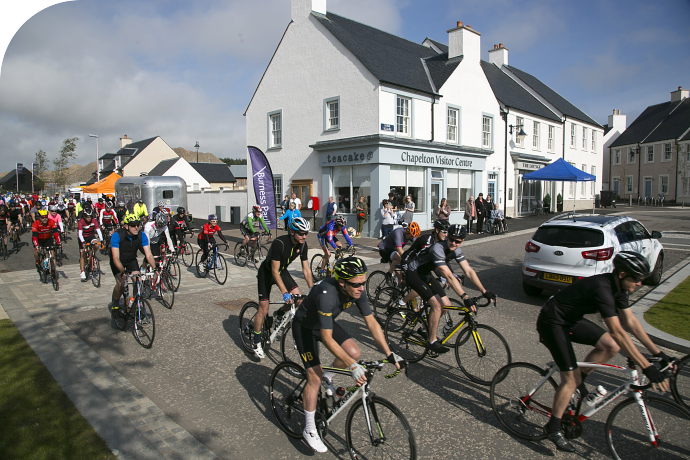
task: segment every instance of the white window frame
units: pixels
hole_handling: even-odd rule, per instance
[[[519,134],[521,130],[524,130],[524,118],[522,117],[516,117],[516,127],[517,125],[516,133],[516,140],[515,142],[517,147],[524,147],[524,137],[521,141],[520,139],[517,135],[518,134]]]
[[[683,195],[681,196],[690,196],[690,177],[684,177],[686,178],[682,178],[683,183],[682,184],[682,191]]]
[[[323,132],[330,131],[338,131],[341,127],[341,109],[340,96],[324,99]],[[335,115],[335,122],[334,124],[331,109],[331,105],[337,105],[336,109],[337,113]]]
[[[587,150],[587,128],[583,126],[582,129],[582,150]]]
[[[628,147],[628,152],[626,158],[627,165],[628,164],[635,164],[636,162],[636,156],[640,156],[638,155],[633,155],[632,152],[633,147]],[[632,157],[632,162],[631,160]]]
[[[574,199],[576,199],[576,182],[572,181],[570,181],[569,184],[569,196]],[[571,162],[567,162],[570,164],[575,167],[575,163]]]
[[[493,149],[493,116],[486,114],[482,114],[482,149]],[[488,132],[486,129],[488,125]]]
[[[593,198],[596,193],[596,179],[595,181],[591,181],[591,194]],[[591,174],[596,177],[596,166],[592,165],[591,168]]]
[[[458,107],[448,105],[446,112],[446,142],[450,144],[460,144],[460,129],[459,131],[460,123],[460,108]],[[455,124],[453,125],[450,123],[451,119],[451,112],[453,112],[455,117]],[[451,128],[455,128],[455,139],[451,139]]]
[[[570,143],[572,148],[576,148],[576,125],[573,123],[571,123],[571,143]]]
[[[540,138],[540,123],[537,121],[533,121],[533,144],[532,148],[537,150],[539,149],[540,141],[539,136]]]
[[[663,175],[659,175],[659,187],[658,185],[659,190],[659,194],[665,195],[669,193],[670,181],[669,176],[670,175],[667,174]],[[666,182],[665,187],[666,185],[666,189],[664,192],[663,188],[664,184],[663,185],[664,178]]]
[[[592,146],[591,147],[593,152],[597,151],[596,150],[596,130],[592,129],[591,132],[591,142]]]
[[[555,140],[555,126],[549,125],[548,126],[548,135],[547,148],[549,152],[554,152]]]
[[[612,182],[611,191],[616,191],[616,187],[613,185],[617,183],[618,185],[617,190],[617,194],[620,195],[621,188],[621,184],[620,177],[618,176],[613,176],[612,178]]]
[[[660,161],[663,162],[668,162],[672,160],[672,144],[670,143],[664,143],[663,146],[663,153]],[[668,153],[668,157],[667,159],[667,155]]]
[[[396,136],[408,137],[412,137],[412,99],[400,95],[396,95]],[[401,108],[403,113],[400,114]]]
[[[584,180],[582,183],[581,189],[581,193],[582,197],[586,197],[586,183]],[[587,169],[587,168],[586,164],[582,164],[582,171],[586,173]]]
[[[620,165],[621,163],[621,149],[614,149],[614,165]]]
[[[625,194],[633,194],[634,192],[634,183],[633,179],[634,179],[633,175],[627,175],[626,178]]]
[[[653,164],[654,162],[654,145],[649,145],[645,147],[645,152],[644,163],[647,164]],[[651,153],[651,159],[650,161],[649,157]]]
[[[268,149],[278,149],[282,148],[283,140],[282,132],[283,130],[282,109],[274,111],[267,113],[268,129],[267,133],[268,141]],[[276,118],[278,120],[277,129],[275,122]],[[274,141],[278,140],[278,142]]]

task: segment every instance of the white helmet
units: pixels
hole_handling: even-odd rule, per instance
[[[301,231],[310,232],[310,223],[304,218],[300,217],[296,217],[291,220],[289,224],[289,228],[294,231]]]

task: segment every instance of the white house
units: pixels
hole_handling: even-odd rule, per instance
[[[613,114],[608,116],[608,123],[604,127],[604,135],[603,139],[604,145],[603,159],[602,190],[613,190],[610,180],[612,159],[611,156],[611,149],[610,147],[627,128],[627,117],[625,114],[621,115],[620,110],[614,109]],[[620,156],[620,150],[616,154]]]
[[[176,176],[181,178],[186,182],[188,192],[195,191],[199,191],[203,189],[211,189],[211,185],[191,164],[181,157],[161,161],[158,165],[148,172],[148,176]]]
[[[491,193],[508,215],[525,214],[543,195],[546,185],[521,184],[521,175],[561,157],[594,174],[601,173],[602,127],[535,77],[508,65],[508,50],[501,45],[490,52],[490,62],[481,61],[480,33],[460,22],[447,32],[448,45],[428,38],[420,45],[326,11],[326,0],[292,0],[292,18],[246,110],[247,143],[263,149],[273,168],[276,200],[293,191],[306,203],[311,196],[319,196],[323,212],[329,196],[333,196],[354,225],[354,202],[365,196],[371,212],[363,233],[377,237],[381,221],[376,210],[391,191],[399,201],[409,193],[416,205],[415,220],[424,228],[430,228],[439,199],[446,197],[452,209],[451,222],[463,222],[464,204],[470,194]],[[574,124],[587,141],[585,147],[563,148],[563,132]],[[569,197],[581,207],[589,207],[599,183]],[[525,144],[516,144],[507,126],[519,124],[528,135]],[[247,184],[249,196],[253,196],[252,183]],[[549,190],[555,192],[558,185],[551,184]]]
[[[120,140],[120,149],[115,153],[108,153],[100,157],[98,163],[99,177],[103,178],[113,172],[117,172],[120,176],[139,176],[143,173],[145,174],[158,165],[161,161],[180,158],[159,135],[151,138],[135,142],[125,134]]]

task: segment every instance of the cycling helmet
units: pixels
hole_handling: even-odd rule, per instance
[[[139,218],[134,214],[128,212],[125,216],[122,222],[126,225],[136,224],[140,224],[141,223]]]
[[[451,225],[448,229],[448,236],[452,238],[459,239],[465,239],[467,233],[465,227],[457,224],[453,224],[455,225]]]
[[[435,227],[433,228],[444,231],[448,231],[450,225],[447,219],[436,219],[433,225]]]
[[[110,201],[106,201],[105,204],[105,208],[109,210],[112,208],[112,203]]]
[[[616,255],[613,261],[614,267],[628,274],[629,275],[638,279],[643,279],[648,277],[650,273],[650,266],[648,262],[644,257],[637,253],[629,251],[623,251]]]
[[[0,204],[0,213],[6,213],[8,211],[8,207],[5,205],[4,204]]]
[[[416,238],[420,236],[421,230],[419,226],[416,222],[411,222],[408,226],[406,230],[413,238]]]
[[[57,206],[54,204],[50,205],[49,204],[48,210],[51,212],[57,212]]]
[[[212,214],[208,215],[208,221],[217,220],[217,216],[215,214]]]
[[[38,211],[39,217],[47,217],[48,215],[48,211],[44,209],[42,209]]]
[[[9,201],[9,206],[16,206],[16,203],[13,199]]]
[[[341,279],[348,280],[359,275],[366,275],[367,271],[367,267],[362,259],[357,257],[352,256],[338,260],[335,264],[334,269],[335,279]]]
[[[289,225],[289,228],[294,231],[302,231],[309,232],[310,230],[310,224],[305,218],[299,217],[294,217],[296,218],[292,219]]]
[[[157,203],[157,206],[161,208],[163,208],[165,206],[165,202],[163,200],[159,200]]]
[[[36,203],[35,206],[37,209],[41,209],[43,206],[43,205],[40,201]]]
[[[66,208],[64,204],[60,203],[61,204],[58,204],[57,208],[59,212],[65,211]]]
[[[125,203],[121,201],[117,203],[117,207],[125,207]]]
[[[167,217],[164,213],[160,213],[155,217],[156,227],[161,228],[167,225],[168,221]]]
[[[103,198],[99,198],[98,201],[99,203],[103,203],[104,201],[104,199]]]
[[[142,198],[138,198],[137,201],[137,203],[143,203],[143,199]]]
[[[86,198],[87,201],[91,201],[92,199],[90,196]]]
[[[178,207],[177,209],[177,213],[180,214],[184,214],[186,211],[184,207]]]
[[[93,212],[92,208],[88,207],[82,211],[83,216],[86,217],[93,217]]]
[[[341,215],[337,215],[334,220],[336,225],[340,227],[344,227],[345,226],[347,222],[345,217]]]
[[[260,214],[261,210],[261,207],[257,205],[254,205],[252,208],[252,212],[259,212]]]

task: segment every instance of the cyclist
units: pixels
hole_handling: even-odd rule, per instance
[[[258,219],[265,232],[268,233],[268,237],[267,241],[270,241],[271,236],[269,230],[261,213],[261,207],[257,205],[254,205],[250,213],[247,214],[242,221],[240,226],[240,230],[244,238],[241,246],[246,247],[247,243],[251,240],[251,247],[255,248],[258,237],[259,236],[254,227],[254,222]],[[254,249],[252,249],[251,256],[253,260]]]
[[[614,269],[612,273],[599,274],[576,281],[553,296],[542,307],[537,323],[540,340],[549,350],[560,370],[561,382],[555,393],[551,418],[544,427],[544,432],[560,451],[575,452],[575,448],[568,442],[561,428],[561,418],[577,388],[582,398],[588,394],[584,381],[592,369],[579,370],[572,345],[573,342],[596,347],[585,357],[586,362],[605,363],[621,350],[641,367],[644,374],[653,384],[658,384],[663,391],[667,391],[669,387],[664,375],[660,370],[650,364],[633,343],[623,326],[645,346],[655,356],[661,358],[665,366],[670,360],[650,339],[630,309],[628,294],[634,292],[650,274],[650,267],[646,259],[638,253],[623,251],[616,255],[613,261]],[[600,313],[609,332],[584,318],[584,314]]]
[[[381,263],[389,263],[389,268],[387,278],[388,280],[393,275],[396,265],[400,263],[403,252],[403,247],[409,242],[414,242],[419,236],[421,232],[419,225],[415,222],[410,222],[407,227],[403,226],[392,231],[378,244],[379,253],[381,257]]]
[[[346,218],[341,215],[336,215],[335,219],[331,220],[319,229],[317,236],[320,246],[324,253],[321,266],[320,273],[323,273],[327,262],[330,258],[330,252],[326,244],[330,244],[333,249],[342,250],[342,244],[335,235],[341,232],[350,246],[354,245],[353,244],[351,239],[345,228],[346,224]]]
[[[291,304],[293,294],[301,295],[301,291],[287,269],[291,262],[299,257],[302,265],[302,272],[309,288],[311,288],[313,284],[308,257],[308,247],[306,239],[310,229],[309,221],[301,217],[295,217],[288,225],[288,235],[277,237],[271,245],[266,258],[261,264],[257,274],[258,286],[259,308],[254,320],[254,353],[257,358],[263,359],[265,355],[261,345],[261,331],[265,317],[268,313],[271,288],[274,284],[278,286],[285,302]],[[288,311],[281,308],[277,314],[281,315]]]
[[[118,224],[119,222],[116,212],[112,208],[112,204],[109,200],[104,203],[104,209],[100,210],[99,223],[104,230],[107,239],[112,235],[114,230],[114,226]]]
[[[38,218],[38,211],[44,209],[44,205],[39,201],[34,204],[35,205],[29,209],[31,210],[28,210],[28,214],[29,222],[35,222]]]
[[[9,211],[7,206],[3,203],[4,204],[0,204],[0,235],[2,235],[2,240],[6,248],[7,246],[8,227],[9,217]]]
[[[60,215],[63,222],[66,222],[68,218],[68,214],[66,205],[62,202],[57,203],[57,211],[59,215]]]
[[[99,218],[101,211],[105,209],[105,206],[104,199],[99,197],[96,203],[94,203],[93,207],[95,212],[95,216]]]
[[[23,213],[21,208],[18,204],[14,199],[10,199],[9,204],[9,215],[11,227],[10,232],[16,228],[17,230],[17,242],[20,243],[20,231],[23,224]]]
[[[208,223],[205,224],[199,234],[197,240],[197,244],[203,251],[200,262],[203,269],[206,269],[206,265],[202,263],[205,262],[208,256],[210,250],[215,243],[214,234],[217,233],[219,237],[225,244],[226,250],[229,248],[228,244],[220,228],[217,224],[218,220],[216,214],[210,214],[208,217]]]
[[[303,394],[303,404],[306,420],[303,436],[311,448],[318,452],[327,452],[326,447],[321,440],[315,427],[315,413],[319,388],[321,384],[332,391],[333,387],[332,381],[333,373],[322,371],[320,359],[318,341],[322,343],[335,357],[332,367],[350,369],[352,377],[359,386],[366,381],[365,370],[357,361],[360,357],[360,350],[352,338],[335,320],[340,313],[355,305],[361,314],[370,333],[380,350],[386,355],[388,360],[395,363],[398,368],[405,364],[404,360],[390,351],[382,330],[373,315],[366,295],[363,295],[367,269],[365,263],[359,257],[347,257],[336,262],[334,269],[335,277],[326,279],[318,283],[309,293],[298,309],[292,324],[293,337],[307,375],[307,381]]]
[[[136,203],[133,207],[133,212],[134,216],[144,223],[146,222],[146,218],[148,215],[148,211],[146,206],[143,202],[143,198],[138,198]]]
[[[127,209],[125,203],[121,201],[117,203],[116,212],[116,216],[121,227],[122,225],[123,227],[123,221],[127,213]]]
[[[110,269],[115,278],[116,282],[112,295],[112,302],[111,306],[113,313],[121,314],[120,307],[120,299],[124,291],[126,284],[126,280],[125,273],[138,274],[139,270],[139,265],[137,259],[137,253],[140,251],[144,253],[146,261],[153,267],[156,267],[156,263],[151,252],[148,238],[146,234],[140,231],[141,221],[133,214],[127,214],[123,220],[124,228],[121,228],[114,232],[111,238]]]
[[[53,246],[53,240],[58,246],[60,243],[60,238],[58,228],[55,223],[49,219],[47,210],[41,209],[38,213],[38,220],[32,224],[32,239],[34,247],[34,255],[37,271],[39,268],[39,247],[49,247]],[[55,257],[54,251],[51,248],[51,253],[54,259]]]
[[[152,213],[149,221],[144,226],[143,233],[148,237],[150,250],[154,258],[160,258],[161,252],[165,244],[172,250],[174,247],[167,224],[167,216],[163,213]],[[148,265],[145,260],[143,266],[145,267]],[[165,240],[161,240],[163,235],[165,236]]]
[[[421,251],[408,262],[403,268],[407,285],[422,297],[431,307],[431,313],[429,319],[429,334],[427,347],[437,353],[446,353],[449,349],[437,341],[437,329],[444,305],[450,305],[450,301],[441,283],[433,275],[432,271],[445,278],[453,289],[460,297],[467,308],[476,311],[476,307],[463,288],[459,280],[455,277],[447,264],[454,258],[467,277],[482,293],[485,298],[494,300],[496,296],[484,288],[475,271],[471,268],[460,247],[466,236],[465,227],[455,224],[449,227],[447,236],[443,241],[437,242]],[[410,294],[405,298],[406,302],[411,299]]]
[[[71,217],[75,219],[76,221],[76,207],[77,205],[75,201],[73,196],[70,196],[66,204],[68,213],[68,218]]]
[[[171,219],[169,227],[173,242],[176,245],[173,247],[183,246],[185,243],[185,234],[187,230],[193,238],[194,233],[191,228],[191,226],[184,207],[178,207],[177,212]]]
[[[78,243],[80,251],[80,277],[82,282],[86,282],[86,275],[84,270],[86,258],[86,252],[83,246],[84,242],[90,242],[97,234],[99,241],[103,242],[103,238],[98,221],[98,220],[94,218],[94,211],[89,207],[82,210],[82,216],[78,223]]]
[[[58,206],[54,204],[48,206],[48,217],[50,221],[54,222],[58,229],[61,236],[65,235],[64,234],[64,227],[62,217],[58,212]]]

